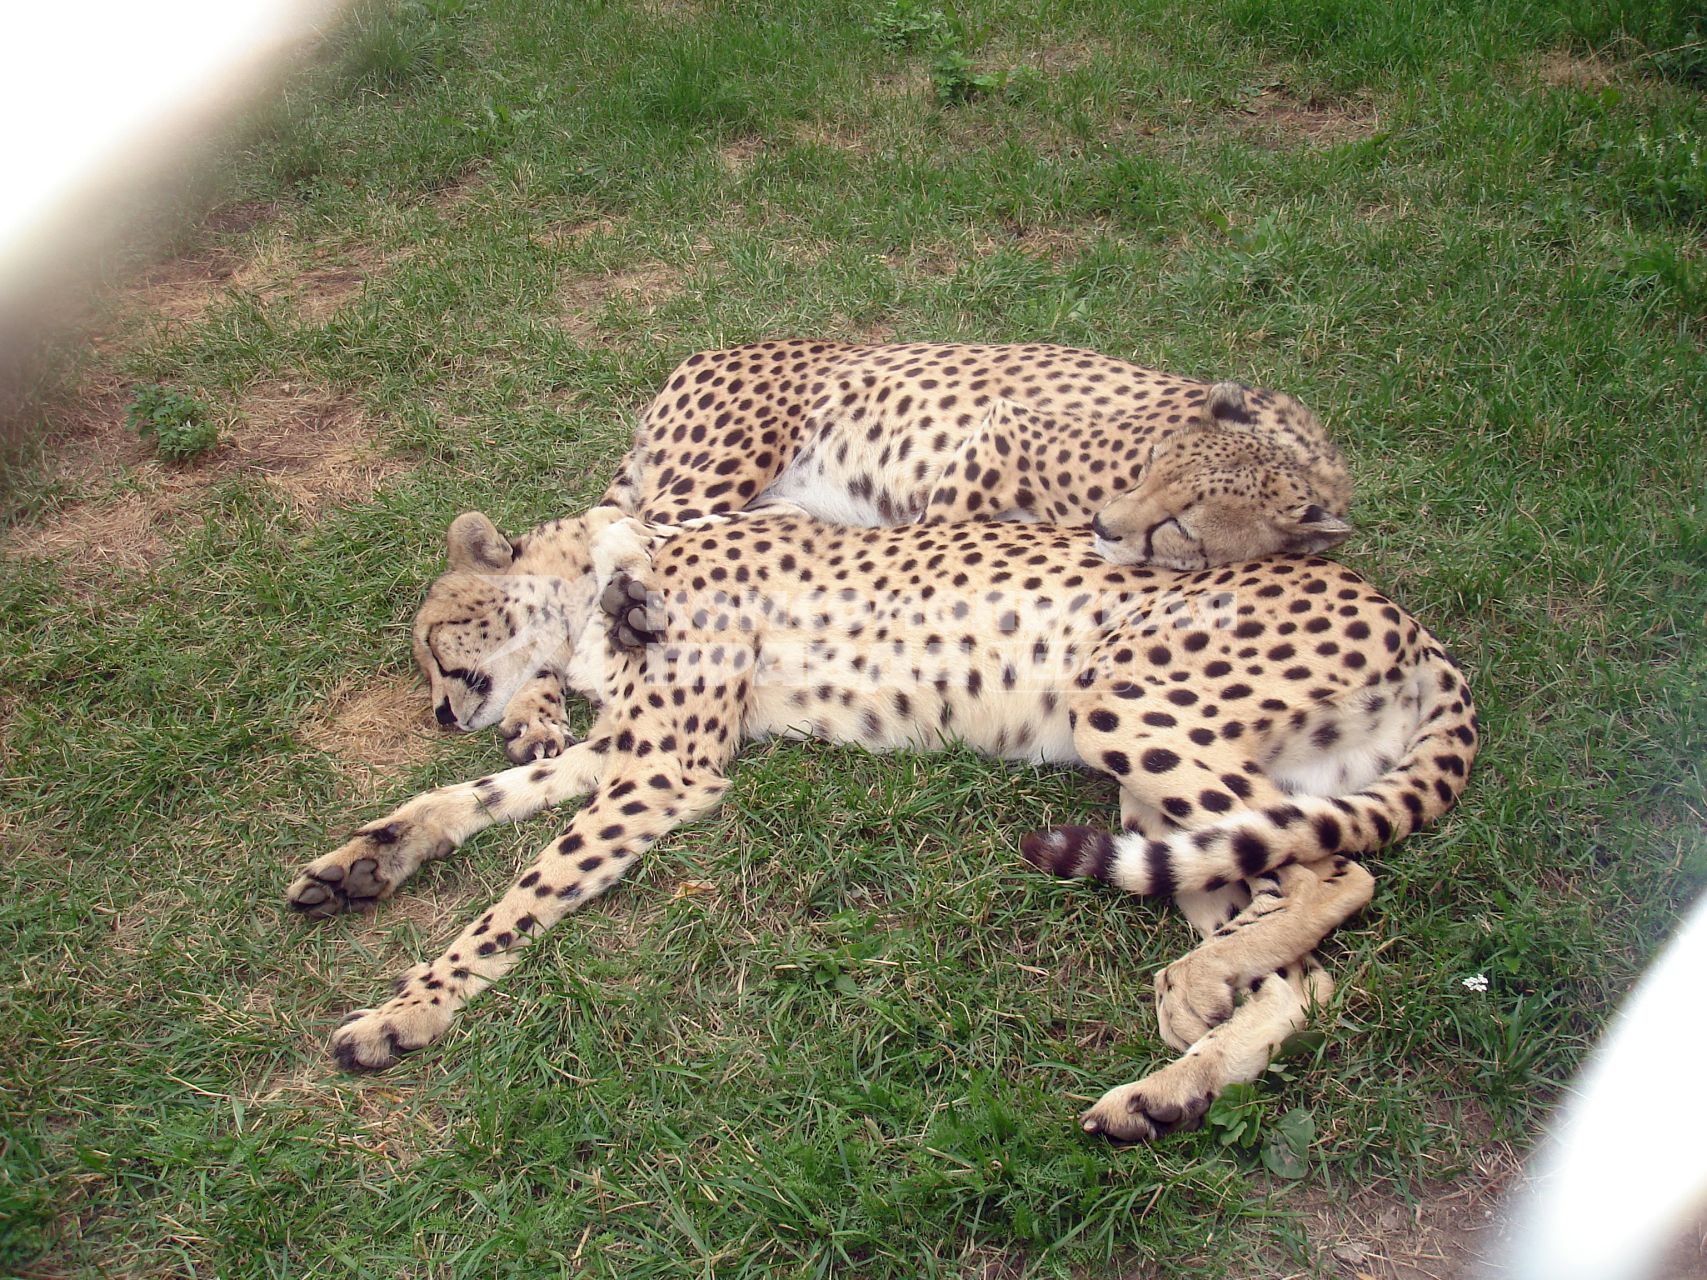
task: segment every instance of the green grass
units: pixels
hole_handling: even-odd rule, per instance
[[[1158,1060],[1148,976],[1188,944],[1184,923],[1162,908],[1029,875],[1013,851],[1023,830],[1110,813],[1108,788],[1064,772],[1004,771],[970,756],[883,759],[811,745],[749,751],[721,814],[660,844],[634,878],[560,931],[438,1045],[374,1080],[341,1077],[322,1058],[327,1032],[498,891],[555,820],[487,834],[408,892],[443,911],[304,925],[281,908],[292,868],[386,806],[352,801],[336,761],[304,740],[339,682],[408,669],[407,622],[455,512],[477,506],[517,529],[596,497],[638,405],[691,350],[781,334],[1066,342],[1205,377],[1235,377],[1292,391],[1323,414],[1355,460],[1360,533],[1344,554],[1426,620],[1468,663],[1487,737],[1467,801],[1444,824],[1376,858],[1377,902],[1329,947],[1345,988],[1326,1042],[1264,1087],[1268,1120],[1307,1106],[1317,1129],[1307,1187],[1416,1189],[1469,1167],[1487,1141],[1532,1142],[1569,1075],[1703,879],[1707,546],[1701,407],[1707,401],[1703,25],[1693,5],[1639,4],[968,2],[949,15],[977,74],[1015,72],[963,106],[936,104],[928,50],[880,38],[893,1],[558,4],[424,0],[366,7],[235,141],[223,196],[278,205],[253,228],[183,233],[184,247],[362,266],[365,284],[326,318],[242,285],[187,323],[112,304],[118,341],[82,366],[133,383],[169,383],[232,411],[258,383],[288,380],[349,400],[409,467],[368,501],[307,519],[252,473],[216,480],[153,571],[84,581],[55,561],[0,562],[0,825],[13,887],[1,905],[0,1059],[9,1129],[0,1145],[0,1268],[28,1274],[810,1276],[1225,1275],[1265,1248],[1279,1269],[1305,1270],[1283,1185],[1206,1134],[1125,1152],[1084,1141],[1070,1121],[1080,1103]],[[497,753],[485,735],[437,744],[385,796],[485,771]],[[15,473],[12,519],[43,520],[80,491]]]

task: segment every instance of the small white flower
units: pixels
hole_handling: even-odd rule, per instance
[[[1462,986],[1471,992],[1484,993],[1489,990],[1489,981],[1486,975],[1481,972],[1462,979]]]

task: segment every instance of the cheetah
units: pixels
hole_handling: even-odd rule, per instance
[[[1210,385],[1092,353],[1053,345],[855,344],[798,339],[693,354],[677,368],[640,418],[635,442],[602,502],[657,523],[682,524],[740,509],[785,509],[841,525],[876,526],[999,518],[1077,524],[1095,519],[1099,550],[1110,560],[1190,570],[1283,552],[1321,552],[1347,537],[1351,483],[1343,460],[1311,412],[1289,396],[1225,382]],[[512,763],[555,755],[572,739],[564,711],[559,636],[526,681],[499,698],[457,684],[455,671],[480,667],[474,659],[450,669],[451,688],[431,690],[436,717],[445,728],[467,730],[498,724]],[[581,549],[562,546],[576,523],[556,520],[512,542],[490,522],[465,518],[452,568],[516,578],[554,577]]]
[[[848,529],[776,512],[659,537],[613,508],[596,508],[569,531],[584,563],[566,566],[559,624],[578,633],[567,680],[600,709],[589,737],[555,756],[418,796],[305,868],[287,892],[292,907],[313,917],[368,907],[393,893],[425,860],[445,856],[479,830],[579,796],[588,799],[506,893],[432,960],[407,971],[389,1002],[354,1014],[332,1035],[331,1056],[347,1070],[379,1070],[443,1035],[456,1013],[564,916],[611,887],[658,837],[716,807],[740,743],[770,736],[809,737],[891,752],[961,742],[1001,760],[1086,766],[1118,783],[1123,834],[1071,827],[1025,838],[1023,856],[1054,875],[1094,877],[1129,893],[1175,897],[1205,940],[1160,975],[1156,1003],[1161,1035],[1181,1056],[1147,1076],[1109,1091],[1080,1118],[1086,1131],[1139,1142],[1194,1125],[1226,1085],[1255,1078],[1333,982],[1312,953],[1326,934],[1368,903],[1374,879],[1355,857],[1397,841],[1454,805],[1479,744],[1471,691],[1452,659],[1419,623],[1347,567],[1319,558],[1277,557],[1192,572],[1108,563],[1088,529],[991,522]],[[436,581],[416,622],[416,645],[435,654],[506,600],[490,579],[458,569]],[[644,575],[667,603],[645,650],[617,645],[603,600],[624,602],[635,575]]]

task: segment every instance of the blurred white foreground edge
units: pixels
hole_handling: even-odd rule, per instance
[[[1707,897],[1703,898],[1639,984],[1613,1023],[1531,1166],[1535,1176],[1519,1203],[1502,1266],[1489,1272],[1506,1280],[1638,1280],[1650,1276],[1661,1255],[1702,1206],[1707,1185],[1707,1109],[1697,1092],[1707,1053],[1707,1004],[1701,997],[1707,974]]]
[[[56,0],[10,6],[0,27],[0,118],[7,121],[0,145],[0,295],[15,277],[40,263],[31,260],[76,239],[72,224],[104,217],[99,198],[117,185],[183,161],[190,132],[226,118],[256,93],[292,49],[311,37],[337,8],[333,0]]]

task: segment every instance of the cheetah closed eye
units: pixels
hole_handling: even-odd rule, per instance
[[[1087,1131],[1140,1141],[1195,1124],[1227,1083],[1251,1079],[1332,983],[1311,953],[1324,935],[1368,901],[1373,881],[1352,858],[1400,839],[1454,804],[1479,741],[1468,685],[1435,639],[1351,570],[1325,560],[1277,558],[1195,573],[1108,565],[1087,532],[1003,523],[844,529],[771,515],[680,534],[649,550],[633,523],[596,510],[576,533],[583,546],[619,544],[601,563],[588,551],[561,620],[577,637],[569,680],[601,709],[590,737],[553,757],[417,797],[305,869],[289,892],[292,904],[315,916],[387,897],[425,859],[443,855],[481,829],[584,794],[589,799],[506,893],[434,959],[409,971],[391,1001],[356,1014],[332,1036],[332,1056],[347,1069],[378,1070],[442,1035],[461,1006],[508,970],[531,941],[613,884],[656,838],[714,808],[726,789],[725,769],[743,740],[771,735],[824,738],[881,751],[963,742],[1000,759],[1085,764],[1118,782],[1125,835],[1073,828],[1027,838],[1025,856],[1056,875],[1089,875],[1134,893],[1176,897],[1206,941],[1167,970],[1157,992],[1163,1035],[1182,1056],[1142,1079],[1113,1089],[1081,1118]],[[594,638],[608,631],[597,599],[614,581],[619,608],[627,597],[624,574],[644,578],[661,601],[657,643],[638,656]],[[432,587],[422,617],[471,625],[494,605],[477,576],[451,572]]]

